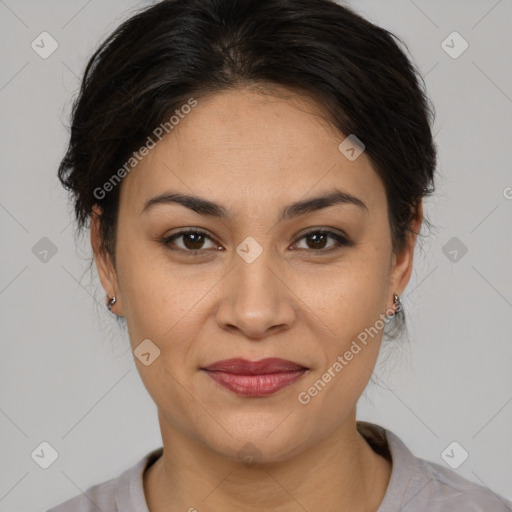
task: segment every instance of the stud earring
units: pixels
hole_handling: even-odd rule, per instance
[[[110,298],[107,293],[106,299],[107,297],[107,304],[106,306],[110,312],[113,306],[117,301],[116,297],[114,294],[112,298]]]
[[[395,310],[395,313],[397,313],[401,311],[402,309],[402,304],[399,296],[395,293],[393,293],[393,298]]]

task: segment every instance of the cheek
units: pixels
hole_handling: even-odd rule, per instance
[[[348,256],[339,264],[330,265],[323,273],[315,272],[313,283],[307,278],[302,277],[302,283],[308,288],[302,288],[302,293],[309,298],[308,306],[323,318],[335,333],[345,339],[358,334],[361,330],[374,324],[380,314],[386,310],[386,296],[389,280],[389,274],[387,264],[389,257],[375,246],[360,247]]]
[[[196,265],[179,266],[162,256],[162,251],[125,251],[121,267],[123,303],[131,347],[134,352],[135,360],[140,376],[148,392],[158,406],[165,410],[171,406],[177,411],[181,411],[181,416],[186,417],[189,397],[180,384],[185,383],[195,374],[196,370],[192,363],[198,360],[195,341],[201,337],[201,332],[207,319],[207,309],[215,299],[215,282],[219,280],[214,273],[201,272]],[[137,349],[146,338],[155,344],[158,356],[148,367],[136,358]]]
[[[322,363],[301,386],[297,399],[307,413],[304,417],[305,422],[312,421],[311,428],[315,427],[313,418],[324,417],[320,429],[325,435],[340,424],[355,406],[370,379],[378,357],[383,329],[386,324],[382,316],[384,311],[379,287],[384,284],[383,276],[376,272],[357,275],[340,277],[339,284],[333,285],[328,298],[323,298],[324,313],[321,317],[334,333],[318,341],[323,352]]]
[[[330,392],[317,402],[338,395],[349,401],[364,389],[376,362],[385,325],[386,297],[389,277],[387,267],[389,256],[375,244],[360,247],[340,265],[330,267],[327,274],[315,278],[315,292],[307,306],[321,318],[323,324],[329,327],[328,333],[323,340],[321,349],[325,356],[323,366],[315,377],[321,377],[324,372],[331,371],[325,378],[329,383]],[[340,364],[338,357],[343,358]]]
[[[188,270],[179,265],[174,264],[165,255],[165,251],[152,244],[145,245],[141,243],[125,244],[120,242],[118,247],[125,249],[119,252],[119,268],[120,286],[123,298],[123,306],[127,323],[137,339],[139,336],[161,338],[175,329],[181,328],[179,322],[190,312],[206,291],[207,285],[198,276],[198,271],[189,266]]]
[[[190,396],[184,391],[183,384],[190,376],[185,363],[190,360],[189,356],[202,325],[198,315],[201,310],[201,299],[212,286],[199,280],[190,281],[178,267],[162,260],[159,251],[127,250],[119,260],[119,271],[123,301],[130,342],[138,372],[147,391],[160,410],[165,411],[172,409],[178,418],[185,418],[190,414]],[[138,347],[148,338],[155,345],[149,344],[151,362],[147,366],[136,354],[142,352]]]

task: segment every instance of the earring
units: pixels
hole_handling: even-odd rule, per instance
[[[114,294],[112,298],[110,298],[107,293],[106,299],[107,297],[107,307],[110,312],[112,308],[112,307],[116,302],[117,300],[115,295]]]
[[[402,305],[400,299],[400,297],[395,293],[393,293],[393,298],[395,310],[395,313],[397,313],[401,311],[402,309]]]

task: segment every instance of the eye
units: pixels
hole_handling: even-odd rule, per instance
[[[180,250],[194,254],[200,253],[206,240],[213,241],[205,232],[194,229],[190,229],[188,230],[184,230],[167,237],[162,240],[163,245],[173,250]],[[182,246],[175,244],[175,240],[182,238]],[[176,245],[177,249],[170,246],[172,245]]]
[[[311,249],[315,252],[330,252],[338,249],[342,247],[351,245],[351,242],[346,237],[334,232],[326,230],[314,230],[303,235],[299,240],[306,240],[307,245],[306,250]],[[325,248],[325,243],[329,238],[334,239],[335,243],[327,248]]]
[[[180,231],[164,238],[161,242],[167,248],[188,253],[197,257],[205,249],[209,249],[204,247],[205,241],[209,240],[214,245],[210,248],[217,248],[211,237],[201,230],[193,229],[189,229]],[[326,230],[313,230],[303,235],[299,240],[306,240],[307,247],[299,249],[310,250],[314,252],[331,252],[345,246],[350,246],[351,242],[345,237],[337,233]],[[326,248],[325,243],[330,238],[336,242]],[[175,241],[182,239],[181,244],[176,244]]]

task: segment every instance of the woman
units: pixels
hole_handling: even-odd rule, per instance
[[[59,170],[59,179],[72,192],[79,229],[90,221],[92,249],[109,310],[126,323],[138,371],[157,408],[163,444],[120,475],[56,507],[51,512],[100,510],[104,512],[257,511],[506,511],[512,504],[484,487],[465,480],[446,467],[415,457],[397,436],[376,424],[356,421],[356,404],[372,375],[385,329],[399,332],[405,321],[400,296],[411,276],[415,243],[423,222],[422,199],[433,192],[436,152],[431,131],[432,112],[416,70],[389,33],[330,0],[169,0],[151,6],[123,23],[90,59],[74,109],[70,144]]]

